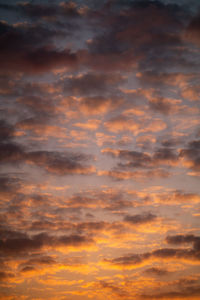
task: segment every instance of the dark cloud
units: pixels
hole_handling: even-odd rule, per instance
[[[155,276],[153,275],[158,276],[164,276],[169,274],[170,272],[167,270],[162,268],[156,267],[152,267],[147,269],[143,272],[146,274],[151,276],[151,275]]]
[[[0,192],[1,196],[6,195],[15,195],[20,188],[22,183],[22,181],[17,177],[5,175],[6,174],[1,174],[0,177]]]
[[[57,262],[53,257],[49,256],[44,256],[41,252],[40,254],[36,253],[38,254],[33,254],[33,258],[31,258],[28,260],[19,265],[18,269],[20,269],[20,272],[24,273],[25,272],[33,271],[37,270],[38,267],[51,267],[51,266],[56,264]]]
[[[192,236],[188,236],[182,237],[179,236],[175,237],[168,237],[167,239],[171,244],[171,240],[174,241],[180,241],[176,244],[181,244],[182,242],[186,240],[187,242],[195,239],[194,243],[193,248],[187,249],[189,248],[163,248],[156,250],[151,251],[153,252],[148,252],[140,254],[131,254],[112,259],[105,259],[105,262],[107,262],[117,266],[132,266],[143,263],[144,262],[149,259],[155,258],[156,259],[183,259],[193,261],[199,261],[200,259],[199,242],[199,237]]]
[[[181,145],[183,142],[183,138],[181,137],[168,137],[164,138],[166,137],[163,138],[162,136],[161,140],[162,138],[161,143],[162,147],[167,148],[165,147],[174,148],[177,146]]]
[[[89,155],[77,153],[78,154],[72,153],[63,153],[59,152],[43,151],[36,151],[34,152],[27,152],[26,155],[26,161],[27,161],[43,168],[47,171],[58,175],[77,174],[89,174],[95,172],[95,170],[93,166],[87,165],[87,162],[93,158]]]
[[[13,126],[5,121],[6,120],[0,120],[0,141],[3,142],[8,141],[14,136],[14,132],[15,130]]]
[[[18,232],[7,232],[2,234],[4,237],[0,241],[0,253],[3,255],[10,255],[15,256],[27,254],[30,252],[36,252],[46,246],[53,248],[53,249],[62,246],[68,247],[72,246],[75,247],[79,247],[92,244],[94,241],[90,237],[79,235],[70,235],[56,236],[48,235],[47,233],[43,233],[32,236],[27,235],[29,234]]]
[[[192,285],[188,285],[184,286],[181,287],[181,290],[172,291],[154,294],[153,295],[151,294],[141,295],[141,299],[179,299],[183,298],[184,299],[189,299],[192,297],[196,297],[200,296],[200,289],[198,284],[197,282],[196,286]]]
[[[158,149],[154,152],[153,157],[153,158],[155,161],[166,162],[176,163],[178,160],[178,155],[174,149],[173,148],[163,147]]]
[[[129,161],[129,166],[135,168],[144,168],[148,166],[151,166],[152,159],[151,159],[150,155],[147,154],[142,152],[132,151],[120,150],[119,153],[118,157],[121,159],[124,159]]]
[[[109,282],[108,282],[101,280],[99,283],[100,288],[101,290],[104,289],[109,291],[113,293],[111,294],[118,296],[116,297],[124,298],[128,296],[129,296],[129,294],[125,289],[125,288],[120,287],[113,283]]]
[[[192,243],[195,250],[200,251],[200,237],[190,234],[191,235],[187,234],[189,235],[181,235],[169,236],[166,238],[166,242],[170,244],[179,245],[188,243]]]
[[[197,124],[199,89],[199,14],[193,12],[177,0],[171,1],[137,0],[37,1],[19,2],[12,0],[13,4],[1,3],[2,19],[0,23],[0,93],[1,101],[0,112],[3,118],[0,122],[0,258],[2,289],[2,298],[31,297],[63,299],[71,297],[94,298],[107,296],[111,299],[162,299],[199,297],[197,264],[200,260],[200,237],[192,233],[196,228],[198,214],[196,210],[200,196],[192,190],[196,183],[186,176],[187,190],[181,190],[185,170],[181,164],[195,172],[199,170],[199,140],[192,140],[196,133],[191,131]],[[188,276],[187,280],[178,280],[182,272]],[[142,268],[134,272],[123,272],[132,268]],[[167,236],[163,242],[159,239],[165,232]],[[123,184],[109,179],[124,180]],[[174,206],[173,214],[167,205]],[[101,260],[105,252],[107,259]],[[173,179],[167,180],[172,173]],[[105,145],[112,148],[103,149]]]
[[[21,25],[15,27],[3,22],[0,22],[0,30],[1,34],[0,43],[0,58],[2,62],[1,66],[1,70],[9,71],[15,71],[32,73],[36,73],[45,72],[53,69],[58,67],[62,67],[73,68],[77,63],[77,55],[73,53],[68,49],[61,50],[57,49],[55,45],[51,41],[58,33],[42,27]]]
[[[93,210],[94,210],[98,207],[104,210],[113,211],[120,211],[134,206],[133,200],[132,199],[128,194],[123,191],[116,191],[112,190],[107,192],[106,194],[97,190],[98,191],[90,191],[75,194],[67,200],[67,203],[68,207],[79,209],[77,208],[89,208]]]
[[[198,193],[188,193],[183,190],[174,190],[169,193],[161,193],[159,196],[159,201],[160,199],[161,203],[178,204],[191,203],[195,203],[199,202],[199,197],[200,197]]]
[[[23,146],[22,146],[19,144],[12,142],[8,142],[6,143],[0,143],[0,162],[4,164],[7,163],[17,163],[17,164],[23,161],[24,159],[24,154],[25,154]]]
[[[146,214],[129,215],[127,215],[124,217],[124,221],[135,225],[149,223],[156,220],[157,216],[150,213],[146,213]]]
[[[200,44],[200,12],[192,18],[189,23],[186,29],[185,34],[186,39],[191,42],[197,45],[198,47]]]
[[[77,153],[64,152],[52,151],[36,151],[28,152],[26,148],[21,144],[17,143],[13,141],[14,127],[8,124],[4,121],[1,121],[0,126],[0,135],[1,139],[0,144],[0,163],[5,164],[14,164],[27,163],[35,165],[43,168],[48,172],[53,173],[58,175],[89,174],[95,172],[95,168],[87,163],[94,159],[93,156],[85,154]]]
[[[31,266],[28,266],[24,267],[21,271],[21,273],[25,273],[28,272],[37,270],[33,267]]]
[[[182,20],[188,18],[188,14],[178,5],[172,4],[165,4],[160,1],[129,1],[125,2],[110,2],[110,6],[106,6],[101,11],[101,15],[96,13],[92,17],[97,19],[97,25],[100,19],[103,27],[106,26],[106,32],[100,33],[89,42],[88,47],[88,64],[94,68],[108,71],[120,69],[121,70],[127,70],[137,67],[141,70],[148,69],[155,69],[166,68],[168,60],[177,65],[182,53],[181,47],[182,43],[180,35],[184,27]]]
[[[89,115],[92,114],[100,114],[108,112],[108,111],[116,109],[119,105],[123,102],[121,98],[118,96],[111,95],[111,97],[105,97],[99,96],[87,97],[81,98],[80,105],[80,110]],[[105,88],[102,92],[104,93],[105,92]]]
[[[0,281],[5,281],[6,282],[10,279],[14,278],[15,276],[15,274],[10,272],[0,271]]]
[[[67,93],[78,96],[86,95],[90,96],[95,95],[99,96],[99,95],[115,91],[119,83],[123,82],[123,78],[121,75],[117,74],[108,75],[103,73],[95,73],[92,72],[76,76],[71,78],[67,78],[63,81],[64,91]]]
[[[23,148],[16,144],[12,143],[0,144],[0,162],[4,164],[9,163],[9,164],[13,163],[17,164],[22,163],[29,163],[43,168],[48,172],[59,175],[87,174],[94,173],[96,168],[86,163],[91,157],[87,155],[81,154],[65,153],[45,151],[25,152]]]
[[[191,169],[198,172],[199,170],[200,172],[200,140],[193,140],[195,141],[191,141],[188,145],[187,148],[181,149],[180,152],[180,157],[184,159],[186,162],[186,166],[187,166]]]
[[[79,7],[74,3],[76,2],[63,2],[62,4],[58,5],[51,3],[53,4],[38,3],[29,2],[25,3],[17,3],[16,5],[12,4],[0,4],[0,9],[15,12],[33,19],[35,20],[39,19],[43,19],[46,21],[51,21],[51,18],[56,19],[59,17],[63,17],[74,18],[81,17],[81,12],[80,14]]]
[[[159,167],[176,165],[178,161],[178,155],[175,150],[167,147],[163,147],[155,150],[155,151],[152,155],[142,152],[136,151],[122,150],[118,150],[106,149],[102,152],[118,158],[122,161],[127,161],[125,162],[120,162],[109,172],[113,172],[113,177],[115,177],[114,172],[118,172],[120,173],[133,171],[137,172],[137,169],[142,169],[144,177],[157,176],[159,173],[161,177],[167,175],[166,170],[159,169]],[[129,177],[138,177],[136,173]],[[112,173],[108,174],[108,175],[112,176]],[[146,176],[145,174],[144,172],[146,172]],[[125,175],[124,173],[124,177],[126,177]],[[142,175],[141,173],[141,177],[143,177]],[[117,178],[117,173],[116,176]],[[122,177],[123,179],[123,174]]]
[[[41,113],[43,116],[44,117],[49,115],[55,113],[56,107],[56,103],[55,99],[54,102],[50,99],[45,97],[35,96],[31,95],[31,96],[22,97],[18,98],[18,100],[17,101],[22,104],[28,108],[38,116],[40,116]]]

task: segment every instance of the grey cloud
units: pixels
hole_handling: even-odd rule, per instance
[[[131,215],[127,215],[124,217],[124,221],[129,223],[137,225],[138,224],[142,224],[149,223],[156,220],[157,216],[153,214],[149,213],[143,214]]]

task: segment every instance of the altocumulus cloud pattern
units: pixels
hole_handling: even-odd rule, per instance
[[[199,211],[200,195],[199,186],[200,164],[200,4],[198,0],[189,1],[185,0],[76,0],[70,1],[54,0],[10,1],[0,0],[0,201],[0,300],[166,300],[200,300],[200,250]]]

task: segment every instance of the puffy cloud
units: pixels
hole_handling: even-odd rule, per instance
[[[161,268],[157,267],[152,267],[147,269],[143,272],[146,274],[152,276],[152,275],[155,276],[153,275],[158,276],[165,276],[169,274],[170,272],[166,269]]]
[[[67,132],[66,128],[58,126],[59,125],[53,125],[47,124],[47,120],[43,117],[43,119],[41,120],[35,118],[31,118],[27,119],[21,121],[16,124],[16,128],[18,129],[18,133],[25,135],[27,131],[32,132],[34,135],[39,136],[40,136],[40,139],[43,140],[47,139],[48,137],[61,138],[66,138],[67,136]]]
[[[142,132],[156,132],[164,130],[166,126],[165,122],[159,119],[148,120],[148,119],[143,121],[132,118],[127,118],[126,116],[120,115],[116,117],[115,117],[104,123],[106,129],[112,132],[117,133],[125,131],[129,131],[135,135],[137,135]],[[144,127],[144,123],[145,121],[145,125]]]
[[[76,54],[71,52],[69,49],[59,50],[49,41],[59,33],[55,32],[51,32],[49,29],[43,28],[37,28],[37,26],[29,27],[25,25],[13,26],[8,24],[4,22],[0,22],[0,29],[1,34],[0,47],[1,49],[0,54],[0,58],[2,62],[1,70],[9,71],[7,70],[32,73],[40,73],[53,70],[52,69],[65,66],[67,68],[71,69],[75,67],[77,63],[78,59]]]
[[[62,86],[63,84],[64,91],[68,94],[79,96],[84,96],[82,95],[91,96],[98,96],[106,93],[110,93],[115,91],[116,89],[117,91],[117,85],[122,82],[124,81],[123,76],[122,76],[118,74],[114,74],[108,75],[103,73],[89,72],[90,73],[81,74],[73,77],[69,77],[65,78],[61,82]]]
[[[1,174],[0,179],[0,195],[3,197],[11,196],[16,194],[20,189],[22,184],[22,181],[18,178],[13,176],[9,176],[4,174]]]
[[[193,263],[191,262],[196,261],[198,262],[200,258],[199,251],[195,249],[186,249],[160,248],[162,249],[155,250],[151,252],[141,253],[143,254],[133,254],[127,255],[112,259],[104,259],[104,262],[114,266],[115,267],[122,268],[124,267],[129,269],[148,264],[148,260],[154,259],[152,260],[160,260],[164,259],[171,260],[169,259],[183,260],[188,262],[189,263]]]
[[[180,298],[187,299],[191,299],[192,296],[194,299],[198,299],[198,298],[200,294],[200,290],[198,286],[188,285],[181,287],[181,290],[178,289],[178,290],[154,294],[148,294],[141,295],[140,299],[182,299]]]
[[[11,256],[25,255],[31,252],[36,252],[41,249],[47,247],[55,249],[61,246],[64,247],[80,247],[84,245],[91,245],[94,241],[90,237],[79,235],[72,235],[54,236],[43,233],[31,236],[25,233],[15,232],[5,232],[3,237],[0,242],[0,251],[2,255],[13,255]]]
[[[99,171],[98,174],[100,176],[108,176],[116,180],[126,180],[130,179],[138,181],[146,179],[157,178],[166,178],[170,176],[170,174],[168,171],[161,169],[158,168],[154,170],[148,170],[128,171],[122,169],[119,165],[119,168],[117,167],[109,171]]]
[[[81,98],[79,99],[80,103],[80,111],[87,115],[104,114],[111,110],[113,110],[117,108],[122,102],[122,100],[121,99],[114,96],[108,97],[104,97],[97,96],[93,97],[87,97]]]
[[[80,17],[83,10],[79,10],[79,8],[76,4],[75,2],[61,3],[59,5],[53,4],[47,4],[49,5],[42,3],[38,4],[34,3],[26,3],[8,4],[2,4],[0,5],[0,9],[14,12],[19,13],[26,16],[35,19],[33,20],[42,19],[46,21],[56,21],[58,17],[62,17],[75,18]]]
[[[162,164],[172,164],[178,161],[178,156],[173,150],[173,149],[163,147],[163,148],[156,149],[152,156],[150,154],[136,151],[121,150],[103,149],[102,152],[110,154],[119,158],[119,159],[126,160],[129,162],[127,166],[135,168],[150,168],[157,165]]]
[[[0,281],[5,281],[6,282],[10,280],[8,279],[13,279],[15,276],[15,274],[10,272],[1,271],[0,274]]]
[[[28,152],[24,146],[13,141],[14,132],[14,128],[10,125],[3,121],[2,121],[0,125],[1,142],[0,143],[0,162],[3,164],[15,164],[26,163],[42,167],[42,168],[51,173],[59,175],[90,174],[95,172],[95,167],[87,164],[94,156],[78,153],[63,152],[53,151],[30,151]],[[51,127],[46,127],[47,134],[51,135],[55,135],[57,132],[53,133],[52,129],[58,130],[60,136],[60,132],[56,126]],[[24,123],[25,129],[23,126],[23,121],[20,126],[20,122],[17,126],[27,130],[27,128]],[[38,130],[42,131],[42,127],[39,127]],[[50,130],[48,134],[47,128]],[[36,126],[35,130],[38,128]],[[30,125],[30,122],[27,123]]]
[[[195,250],[200,251],[200,237],[190,234],[186,235],[181,235],[169,236],[166,238],[166,242],[169,244],[179,245],[183,244],[192,243]]]
[[[200,98],[200,89],[198,85],[194,85],[186,87],[182,90],[182,92],[181,93],[184,98],[190,101],[198,101]]]
[[[93,14],[93,18],[97,20],[97,24],[101,23],[104,26],[108,29],[103,33],[100,31],[98,35],[88,42],[88,46],[89,50],[86,58],[88,65],[96,69],[108,71],[119,70],[131,70],[138,67],[141,69],[150,69],[166,67],[166,61],[170,61],[177,65],[179,59],[178,54],[182,53],[181,47],[182,43],[180,36],[181,31],[184,26],[181,22],[180,15],[184,13],[181,7],[168,4],[165,5],[162,1],[142,1],[142,3],[136,1],[132,2],[126,2],[125,5],[117,3],[110,3],[109,7],[105,6],[101,11],[101,14]]]
[[[94,119],[90,119],[85,123],[75,123],[74,126],[84,129],[92,130],[96,130],[99,126],[101,121],[99,120]]]
[[[143,213],[145,214],[130,215],[126,215],[124,218],[124,221],[134,225],[140,224],[151,223],[151,222],[156,220],[157,216],[150,213],[145,213],[147,214]]]
[[[65,153],[53,151],[45,151],[25,152],[23,148],[17,144],[11,143],[1,144],[0,153],[0,160],[2,164],[9,163],[17,163],[15,164],[23,163],[27,163],[33,165],[38,166],[44,169],[48,172],[59,175],[63,175],[86,174],[90,174],[95,172],[95,167],[91,165],[85,164],[85,162],[88,162],[91,157],[87,155],[81,154],[69,153]]]
[[[180,156],[183,160],[185,166],[191,168],[189,169],[193,170],[197,176],[200,170],[200,142],[199,140],[195,140],[190,142],[189,143],[187,147],[188,148],[181,149],[180,152]]]
[[[200,13],[199,13],[193,17],[190,21],[185,31],[184,37],[190,42],[191,42],[197,45],[198,47],[200,44],[199,34],[200,32]]]
[[[190,6],[170,1],[99,1],[54,1],[30,1],[26,3],[1,3],[0,8],[4,21],[0,21],[0,54],[1,64],[0,79],[1,115],[3,119],[0,123],[0,160],[1,164],[0,185],[0,254],[2,299],[28,298],[57,299],[72,298],[144,299],[199,298],[199,238],[196,234],[199,198],[196,179],[185,175],[197,173],[199,156],[198,130],[199,64],[198,15],[193,8],[194,1]]]
[[[186,192],[182,190],[175,190],[171,191],[162,193],[159,193],[153,196],[155,202],[172,205],[185,205],[187,202],[187,204],[192,203],[194,204],[199,202],[200,198],[200,195],[197,193],[192,193]]]
[[[120,150],[107,148],[102,150],[102,152],[108,154],[121,160],[112,170],[108,171],[101,171],[98,175],[105,175],[110,176],[114,178],[121,179],[141,178],[160,177],[165,177],[169,176],[169,172],[161,167],[168,166],[172,166],[178,164],[178,154],[175,153],[173,149],[162,147],[164,148],[157,149],[151,156],[150,154],[137,151]]]

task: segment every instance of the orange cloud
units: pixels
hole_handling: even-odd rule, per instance
[[[100,120],[92,119],[91,120],[87,120],[89,121],[85,123],[75,123],[74,126],[84,129],[91,130],[96,130],[99,126],[101,122]]]

